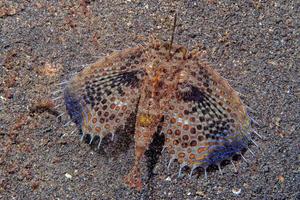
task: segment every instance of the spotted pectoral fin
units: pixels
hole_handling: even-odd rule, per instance
[[[89,134],[92,142],[94,137],[97,136],[101,139],[109,134],[113,137],[116,132],[124,127],[129,118],[136,115],[136,110],[139,99],[139,91],[142,78],[145,75],[143,69],[137,65],[140,61],[140,51],[136,50],[137,51],[130,51],[126,54],[122,53],[118,56],[108,57],[104,61],[95,64],[89,68],[84,70],[72,79],[64,91],[66,108],[74,123],[76,123],[83,134],[82,136]]]
[[[111,94],[107,95],[103,95],[100,101],[95,103],[93,107],[90,105],[86,105],[84,109],[85,109],[84,113],[86,113],[86,117],[84,117],[84,121],[82,127],[82,132],[85,134],[89,134],[93,136],[98,136],[102,138],[111,133],[111,137],[114,137],[118,130],[124,129],[127,122],[132,117],[136,116],[136,109],[139,98],[137,88],[136,89],[124,87],[123,89],[127,91],[123,93],[125,94],[120,94],[116,92],[112,92]]]
[[[211,165],[218,165],[224,160],[229,159],[234,155],[241,152],[248,144],[249,119],[244,112],[243,108],[235,92],[230,90],[227,86],[219,85],[218,84],[227,84],[227,82],[219,81],[218,77],[207,75],[208,81],[203,78],[197,79],[193,77],[179,84],[178,91],[174,93],[175,98],[169,103],[169,108],[165,113],[165,121],[162,131],[165,135],[165,146],[171,156],[171,161],[177,159],[181,166],[188,166],[193,169],[199,166],[205,168]],[[229,94],[224,96],[224,92]],[[213,84],[214,80],[217,83]]]

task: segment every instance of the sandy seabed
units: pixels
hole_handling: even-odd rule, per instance
[[[300,112],[299,68],[300,64],[299,51],[300,5],[299,1],[218,1],[214,0],[200,1],[143,1],[137,0],[91,1],[85,0],[71,1],[27,1],[23,0],[13,1],[3,0],[0,4],[0,178],[0,199],[7,199],[296,199],[300,199],[299,136]],[[255,128],[264,138],[253,137],[260,147],[250,146],[256,155],[252,156],[248,150],[244,155],[249,163],[239,159],[235,162],[239,172],[234,174],[232,165],[226,164],[222,167],[224,175],[220,175],[217,169],[210,170],[206,181],[201,170],[191,179],[187,176],[177,178],[179,166],[175,161],[168,172],[166,168],[169,158],[166,152],[159,156],[154,169],[155,175],[148,179],[146,160],[143,167],[145,186],[142,192],[131,190],[124,185],[123,178],[128,172],[132,165],[134,157],[134,144],[132,138],[126,145],[119,143],[104,146],[107,150],[98,151],[79,141],[79,135],[70,135],[75,126],[62,126],[69,120],[63,117],[60,123],[56,119],[57,113],[48,108],[52,106],[50,100],[52,92],[60,89],[57,84],[67,79],[88,64],[116,50],[120,50],[146,42],[150,35],[155,35],[164,40],[168,40],[175,9],[178,13],[178,21],[175,42],[189,47],[200,46],[207,51],[207,59],[222,76],[227,79],[234,88],[241,93],[243,102],[254,110],[250,114],[259,124]],[[62,112],[64,108],[57,108],[57,112]]]

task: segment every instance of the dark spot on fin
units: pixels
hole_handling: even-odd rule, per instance
[[[243,138],[243,139],[235,141],[229,142],[225,142],[224,145],[215,146],[213,150],[208,156],[206,159],[208,164],[211,165],[215,164],[216,163],[220,163],[223,161],[233,157],[233,156],[237,154],[237,152],[241,152],[245,149],[247,148],[248,144],[246,137]]]
[[[186,102],[189,101],[201,102],[204,101],[205,94],[198,89],[197,87],[191,85],[187,86],[189,87],[189,91],[185,92],[181,94],[182,99]]]
[[[66,109],[73,122],[79,127],[81,127],[83,121],[82,112],[82,106],[79,101],[80,100],[76,99],[76,95],[72,94],[68,88],[67,87],[64,91],[64,97]]]

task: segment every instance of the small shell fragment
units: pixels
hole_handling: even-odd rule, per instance
[[[233,188],[232,191],[235,195],[239,195],[241,192],[241,188]]]
[[[65,173],[65,177],[69,179],[73,178],[71,177],[73,176],[68,173]]]

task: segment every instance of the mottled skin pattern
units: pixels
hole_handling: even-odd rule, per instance
[[[109,134],[113,136],[124,126],[130,116],[135,115],[136,117],[134,138],[135,142],[135,160],[132,170],[125,178],[125,182],[131,187],[141,190],[143,185],[141,179],[140,164],[144,154],[152,141],[154,133],[161,127],[161,133],[165,135],[165,147],[170,155],[170,163],[176,159],[180,164],[180,170],[187,165],[191,168],[191,176],[194,169],[198,167],[206,168],[211,165],[219,165],[223,160],[230,159],[236,154],[247,148],[250,128],[250,121],[238,95],[221,76],[206,63],[201,57],[201,51],[188,51],[185,47],[174,45],[169,53],[169,44],[154,39],[147,46],[141,46],[125,50],[107,57],[86,68],[69,82],[64,91],[65,104],[70,116],[82,133],[82,140],[88,133],[91,137],[90,144],[94,141],[96,135],[99,139],[97,144],[100,146],[102,138]]]

